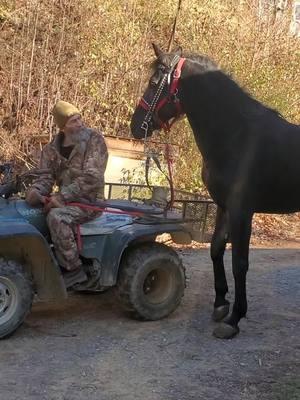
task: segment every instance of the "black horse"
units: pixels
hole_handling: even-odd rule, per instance
[[[246,275],[248,268],[249,243],[251,234],[252,219],[255,212],[266,213],[292,213],[300,210],[300,126],[289,123],[276,111],[265,106],[253,98],[242,89],[213,62],[209,58],[199,55],[182,55],[181,48],[169,54],[162,52],[157,46],[153,45],[157,60],[153,63],[154,71],[146,90],[132,117],[131,126],[132,133],[135,138],[144,138],[163,127],[169,127],[171,122],[181,115],[186,114],[194,134],[196,142],[203,158],[203,180],[211,196],[218,207],[215,230],[211,245],[211,256],[213,263],[216,295],[214,305],[213,320],[222,321],[229,312],[229,303],[225,297],[228,290],[223,261],[224,252],[229,236],[232,244],[232,266],[235,284],[235,299],[232,312],[214,331],[215,336],[222,338],[231,338],[239,332],[238,323],[247,313],[246,282]]]

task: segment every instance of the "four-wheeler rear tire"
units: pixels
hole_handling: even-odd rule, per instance
[[[135,318],[146,320],[157,320],[166,317],[176,309],[179,305],[183,296],[185,287],[185,272],[181,260],[175,251],[169,247],[165,245],[154,242],[144,244],[128,249],[121,262],[117,287],[118,296],[122,305],[126,310],[130,311]]]
[[[22,323],[29,312],[31,308],[34,292],[33,293],[32,283],[20,264],[11,260],[5,260],[4,258],[0,258],[0,339],[8,336],[14,332]]]

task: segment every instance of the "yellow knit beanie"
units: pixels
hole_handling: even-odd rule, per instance
[[[55,105],[52,112],[54,119],[54,121],[61,130],[65,125],[67,121],[71,116],[76,115],[80,115],[80,111],[73,105],[67,102],[60,100]]]

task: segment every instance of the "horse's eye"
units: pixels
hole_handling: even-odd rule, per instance
[[[155,76],[153,76],[151,77],[149,82],[150,86],[154,87],[158,84],[159,80],[159,77]]]

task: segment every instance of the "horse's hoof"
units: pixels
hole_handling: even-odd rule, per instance
[[[239,333],[239,329],[238,326],[232,326],[223,322],[224,323],[221,323],[214,329],[213,334],[216,337],[222,339],[230,339],[237,335]]]
[[[218,322],[222,320],[228,315],[229,311],[229,304],[225,304],[227,305],[224,305],[214,308],[214,310],[212,314],[212,319],[216,322]]]

